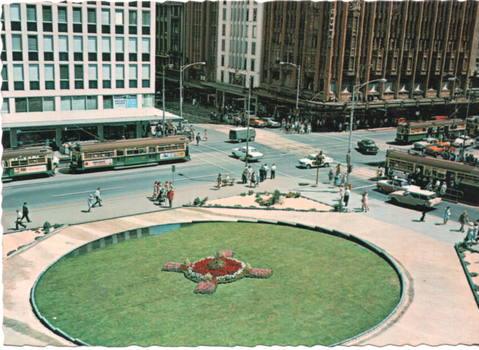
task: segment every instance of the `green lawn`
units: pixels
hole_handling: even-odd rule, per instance
[[[161,235],[125,242],[82,256],[64,260],[56,264],[47,272],[38,285],[36,299],[39,310],[50,322],[72,336],[93,345],[112,346],[149,345],[172,346],[244,346],[267,345],[296,346],[330,345],[358,334],[376,325],[392,311],[400,299],[400,286],[398,276],[386,262],[370,251],[349,241],[312,231],[285,226],[242,223],[204,223],[178,229]],[[235,250],[235,258],[257,268],[272,268],[274,273],[270,279],[245,278],[230,284],[219,284],[214,295],[193,294],[196,283],[187,280],[182,273],[162,272],[161,269],[166,262],[182,262],[187,256],[192,263],[223,249]]]

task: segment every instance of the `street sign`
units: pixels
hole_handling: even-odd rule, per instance
[[[175,165],[172,165],[172,171],[174,174],[175,170]]]

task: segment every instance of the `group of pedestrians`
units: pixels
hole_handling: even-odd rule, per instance
[[[173,201],[174,197],[174,187],[172,181],[170,184],[167,180],[165,184],[163,187],[161,181],[155,181],[154,184],[153,194],[152,197],[156,200],[157,200],[159,205],[161,206],[163,202],[171,208],[172,206]]]
[[[245,168],[242,174],[242,183],[246,185],[250,181],[250,187],[259,187],[259,184],[264,181],[268,178],[268,171],[270,174],[270,179],[275,179],[276,171],[276,165],[273,163],[270,169],[266,163],[262,165],[258,171],[254,171],[250,165]]]
[[[94,195],[92,194],[90,194],[87,200],[88,205],[88,209],[87,212],[91,212],[91,208],[95,206],[97,203],[101,208],[102,206],[101,202],[102,202],[100,191],[101,193],[101,189],[102,188],[98,187]],[[92,202],[95,200],[95,203]]]
[[[20,210],[16,210],[15,230],[19,230],[19,226],[23,226],[21,227],[26,228],[26,225],[23,224],[22,220],[25,219],[29,222],[31,222],[30,218],[29,217],[29,209],[27,205],[27,202],[24,202],[21,213]]]

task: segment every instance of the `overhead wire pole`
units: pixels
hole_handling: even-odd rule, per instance
[[[182,120],[183,118],[183,71],[187,68],[191,66],[199,64],[204,65],[207,63],[205,62],[197,62],[193,63],[186,65],[180,67],[180,116]]]
[[[245,84],[247,80],[248,82],[249,87],[248,102],[248,112],[247,127],[247,131],[246,150],[246,158],[245,156],[246,167],[248,166],[248,162],[249,144],[249,138],[250,118],[250,111],[251,91],[251,79],[246,77],[246,74],[245,77]]]
[[[296,108],[297,113],[299,110],[299,101],[300,83],[300,76],[301,68],[299,64],[297,64],[289,62],[280,62],[281,65],[288,64],[293,66],[297,68],[298,72],[297,81],[297,89]]]
[[[163,89],[162,93],[163,107],[163,132],[162,134],[164,138],[165,136],[165,70],[166,66],[168,66],[172,69],[172,65],[170,64],[168,65],[163,65]],[[168,58],[170,57],[168,56],[167,56]]]

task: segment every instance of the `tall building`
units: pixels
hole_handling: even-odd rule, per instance
[[[148,134],[150,123],[161,118],[161,111],[154,109],[155,86],[154,82],[155,62],[155,42],[156,32],[155,9],[152,2],[112,2],[89,1],[85,2],[43,2],[6,4],[2,6],[2,84],[1,91],[3,99],[2,108],[3,146],[8,147],[31,144],[48,139],[59,145],[63,142],[99,138],[103,139],[141,137]]]

